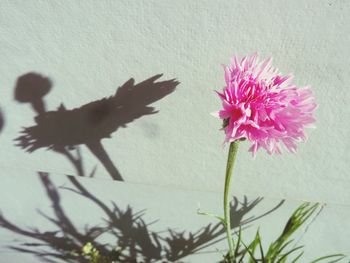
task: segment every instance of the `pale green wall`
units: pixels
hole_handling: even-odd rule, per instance
[[[348,220],[350,202],[349,155],[350,141],[348,133],[350,114],[349,100],[350,50],[350,1],[278,1],[30,1],[0,1],[0,106],[6,123],[0,133],[1,171],[0,195],[2,212],[22,224],[31,226],[38,216],[35,211],[46,194],[29,194],[30,189],[41,189],[35,173],[39,171],[50,172],[61,183],[65,182],[65,174],[75,175],[76,171],[67,159],[55,152],[39,149],[30,155],[13,144],[21,129],[34,124],[34,113],[28,104],[20,104],[13,99],[16,79],[23,74],[33,71],[48,77],[53,81],[53,89],[45,98],[48,110],[54,110],[63,102],[68,110],[113,94],[118,87],[131,78],[135,78],[136,83],[163,72],[162,81],[175,78],[180,82],[175,92],[153,104],[159,113],[138,119],[126,127],[118,129],[110,139],[102,140],[105,149],[127,183],[111,183],[108,174],[98,160],[83,146],[81,150],[87,174],[97,166],[94,183],[88,182],[101,194],[106,192],[100,189],[112,185],[126,192],[119,198],[124,205],[133,204],[136,210],[150,208],[150,218],[160,219],[163,229],[168,225],[179,226],[193,230],[206,224],[210,219],[198,218],[195,213],[198,202],[212,210],[221,204],[220,196],[226,159],[226,149],[222,149],[223,134],[219,129],[221,122],[208,115],[221,106],[213,90],[221,88],[224,83],[221,63],[228,64],[232,54],[246,55],[258,51],[263,57],[274,56],[274,65],[284,73],[294,73],[296,85],[311,85],[318,103],[316,130],[309,131],[309,141],[299,146],[298,153],[271,157],[261,150],[254,161],[247,151],[248,143],[243,144],[240,150],[233,189],[238,196],[266,197],[268,205],[287,197],[287,204],[280,216],[272,216],[264,221],[268,224],[286,218],[300,200],[316,201],[328,204],[322,215],[307,234],[306,242],[312,247],[312,256],[324,252],[342,252],[350,254],[350,247],[347,243],[350,232]],[[0,240],[5,246],[9,241],[1,231]],[[119,194],[108,193],[104,198],[108,201]],[[169,196],[162,186],[173,189]],[[183,192],[188,193],[188,200],[182,200]],[[143,201],[138,201],[137,192],[142,196]],[[161,199],[162,205],[155,205]]]

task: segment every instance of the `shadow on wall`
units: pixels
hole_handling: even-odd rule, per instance
[[[20,252],[32,254],[47,262],[61,262],[84,263],[89,261],[81,255],[81,248],[89,241],[98,249],[102,255],[118,262],[129,263],[136,262],[178,262],[187,256],[191,255],[211,246],[225,238],[225,230],[220,222],[215,224],[209,224],[195,231],[168,229],[162,232],[155,232],[149,229],[150,223],[144,220],[145,210],[136,212],[129,206],[123,209],[113,202],[106,204],[82,185],[76,177],[68,176],[69,186],[57,188],[46,173],[38,173],[52,206],[53,216],[38,212],[54,225],[56,230],[48,231],[37,226],[28,227],[17,225],[0,213],[0,226],[5,229],[15,234],[33,239],[33,242],[15,243],[9,247]],[[36,126],[24,128],[21,135],[16,139],[18,146],[31,153],[40,148],[48,148],[67,157],[74,166],[78,175],[86,177],[80,152],[80,145],[85,144],[100,161],[114,180],[122,180],[121,175],[102,146],[101,140],[110,137],[118,128],[122,127],[143,116],[157,113],[151,104],[173,92],[179,83],[175,80],[157,81],[162,75],[156,75],[136,85],[132,78],[122,85],[113,96],[89,103],[73,110],[66,110],[63,104],[55,111],[47,111],[43,98],[52,89],[52,82],[47,78],[35,73],[29,73],[18,78],[15,90],[15,97],[18,102],[29,102],[37,114],[35,118]],[[63,208],[61,202],[61,195],[67,191],[71,191],[93,203],[101,212],[103,220],[94,226],[89,226],[89,221],[83,229],[74,224],[72,218]],[[280,207],[283,201],[267,212],[257,216],[246,217],[263,199],[258,198],[250,202],[245,198],[241,203],[235,198],[231,208],[232,216],[232,229],[240,226],[244,226],[258,219],[271,213]],[[106,236],[115,240],[109,245],[104,241]],[[90,175],[94,174],[93,170]]]
[[[136,212],[129,206],[122,210],[114,201],[107,205],[85,188],[76,177],[68,176],[71,186],[57,188],[46,173],[39,173],[42,184],[52,205],[54,216],[50,217],[42,212],[38,212],[56,226],[57,230],[53,231],[46,231],[35,226],[29,227],[19,226],[12,222],[2,214],[0,214],[0,226],[15,234],[31,238],[36,241],[7,246],[14,250],[35,255],[41,260],[47,262],[57,262],[56,259],[62,262],[81,263],[88,263],[88,259],[81,255],[81,249],[87,242],[91,242],[100,252],[102,256],[114,261],[123,263],[142,262],[178,262],[187,256],[197,253],[203,249],[211,246],[225,238],[225,230],[221,223],[210,224],[195,231],[179,231],[170,229],[160,232],[151,231],[147,222],[143,218],[146,210]],[[99,208],[103,216],[104,220],[95,226],[89,227],[87,223],[84,230],[78,230],[61,205],[61,191],[71,191],[82,197],[86,198]],[[258,216],[245,217],[253,208],[261,202],[263,198],[258,198],[250,202],[245,197],[242,203],[235,198],[231,208],[233,221],[231,229],[243,226],[271,213],[280,207],[283,201],[270,210]],[[98,239],[106,236],[112,237],[114,241],[108,245]]]
[[[4,126],[4,119],[3,114],[1,108],[0,109],[0,134]]]
[[[15,139],[18,146],[29,152],[32,152],[40,148],[48,148],[67,157],[77,170],[78,175],[83,176],[84,172],[80,160],[80,153],[76,146],[84,144],[100,161],[113,179],[123,181],[122,177],[102,145],[101,140],[105,138],[110,138],[112,133],[121,127],[125,128],[130,123],[143,116],[157,113],[154,107],[149,106],[153,103],[163,98],[174,91],[179,82],[174,79],[163,81],[157,81],[162,75],[156,75],[136,84],[132,78],[119,87],[114,95],[100,100],[94,101],[72,110],[67,110],[62,103],[56,111],[46,111],[45,104],[43,97],[52,89],[52,83],[50,79],[36,73],[29,73],[18,77],[15,89],[15,98],[18,102],[29,103],[37,114],[35,118],[36,125],[31,127],[23,128],[22,135]],[[69,151],[76,149],[78,153],[76,157]]]

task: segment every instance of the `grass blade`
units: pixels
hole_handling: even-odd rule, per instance
[[[301,258],[304,253],[304,251],[300,253],[291,263],[295,263]]]
[[[332,260],[334,261],[330,261],[327,263],[333,263],[338,262],[344,258],[345,258],[345,255],[341,254],[331,254],[333,255],[324,256],[317,259],[309,263],[314,263],[319,262],[323,260],[332,258],[337,257],[339,258],[337,259]]]

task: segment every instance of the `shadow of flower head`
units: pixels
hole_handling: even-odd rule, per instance
[[[37,73],[31,72],[26,74],[19,77],[16,84],[14,98],[19,102],[26,103],[30,103],[35,111],[39,114],[45,113],[45,107],[43,97],[50,91],[52,87],[52,83],[50,79]]]
[[[174,79],[162,81],[158,81],[162,74],[156,75],[139,83],[135,84],[134,79],[130,79],[117,89],[116,93],[112,96],[91,102],[71,110],[66,109],[63,103],[56,111],[45,111],[44,108],[42,98],[51,88],[51,80],[33,73],[28,73],[18,79],[15,92],[15,97],[20,101],[31,102],[36,110],[38,114],[35,118],[36,125],[30,127],[24,128],[20,136],[15,139],[16,145],[29,152],[33,152],[40,148],[46,148],[63,154],[70,160],[75,163],[68,150],[74,148],[79,145],[86,145],[89,149],[102,163],[113,179],[118,180],[122,180],[121,176],[101,144],[101,140],[105,138],[110,138],[115,131],[122,127],[125,128],[130,123],[143,116],[154,114],[158,112],[151,104],[163,98],[174,91],[179,82]],[[78,169],[78,175],[83,175],[81,170]]]

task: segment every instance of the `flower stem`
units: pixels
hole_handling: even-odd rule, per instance
[[[232,260],[234,255],[234,244],[231,232],[230,206],[230,185],[232,174],[233,168],[237,153],[238,149],[239,141],[237,140],[235,141],[230,143],[230,145],[227,162],[226,173],[225,181],[224,194],[224,219],[227,237],[229,248],[229,259]]]

